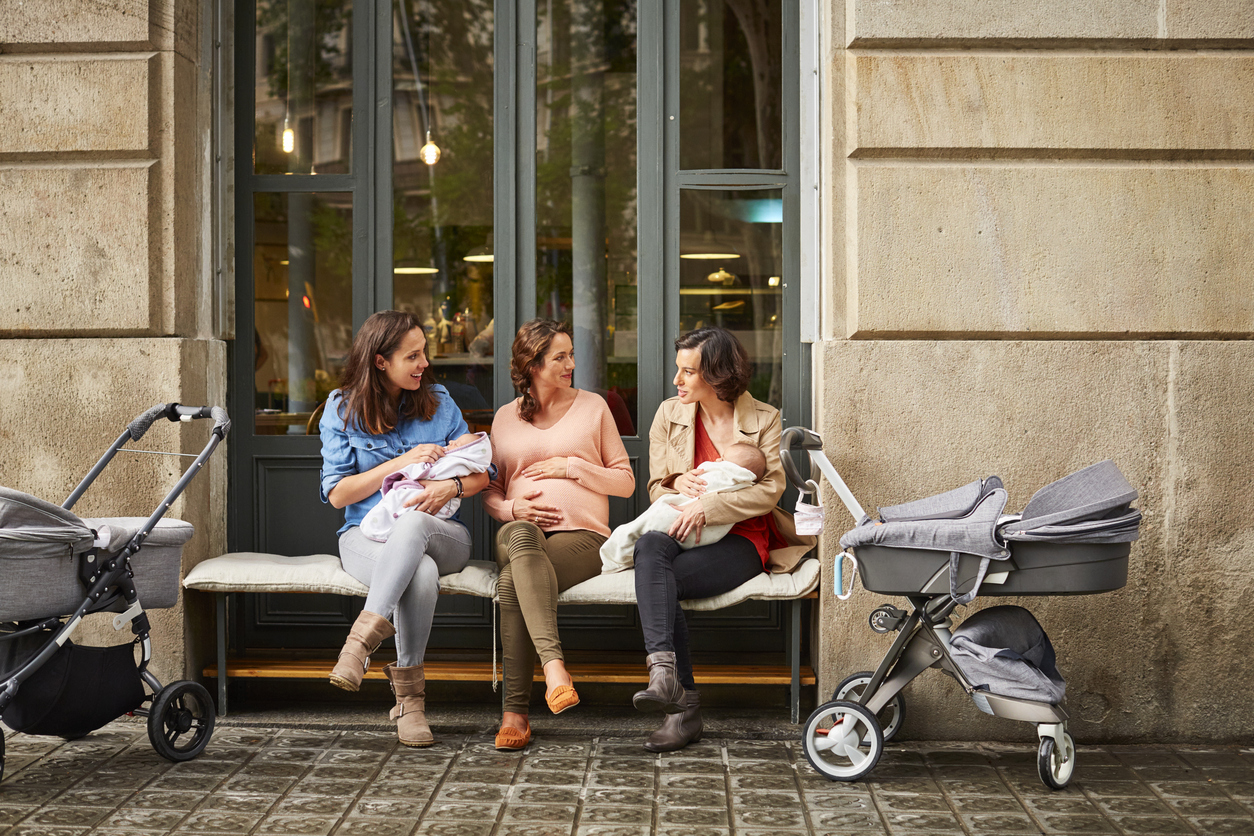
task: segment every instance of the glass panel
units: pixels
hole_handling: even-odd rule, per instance
[[[782,403],[782,221],[783,207],[781,190],[734,191],[680,190],[680,326],[682,332],[710,324],[730,329],[747,349],[755,366],[749,390],[754,397],[778,408]]]
[[[352,340],[352,194],[259,193],[254,195],[255,225],[253,262],[255,321],[255,405],[257,434],[305,434],[313,410],[335,388]]]
[[[474,430],[489,430],[492,418],[493,350],[493,0],[398,0],[392,41],[393,93],[394,307],[417,313],[425,322],[431,363]]]
[[[574,385],[606,397],[622,435],[636,435],[637,402],[636,111],[636,8],[634,0],[550,0],[537,7],[537,169],[536,173],[537,281],[537,315],[572,322],[577,363]]]
[[[258,0],[256,16],[256,56],[254,169],[257,174],[292,173],[347,173],[350,169],[352,109],[351,0]]]
[[[693,0],[680,4],[681,59],[680,90],[680,169],[782,169],[782,0]]]

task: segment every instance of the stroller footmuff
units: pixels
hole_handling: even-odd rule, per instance
[[[0,487],[0,718],[15,731],[79,738],[128,713],[147,716],[149,737],[158,754],[179,762],[198,756],[210,740],[214,723],[213,705],[207,690],[197,682],[185,681],[163,686],[147,668],[152,657],[149,620],[145,608],[171,607],[177,603],[182,546],[193,536],[192,525],[162,518],[229,432],[230,422],[225,410],[217,407],[187,407],[174,403],[155,406],[133,420],[64,502],[58,506],[17,490]],[[120,450],[126,443],[141,438],[154,421],[163,418],[178,422],[211,417],[215,422],[206,446],[148,518],[82,519],[71,511],[75,503]],[[115,631],[129,627],[134,641],[109,647],[77,646],[69,639],[87,614],[116,613],[112,621]],[[3,741],[0,737],[0,778],[3,774]]]
[[[1075,765],[1074,744],[1066,728],[1065,685],[1047,635],[1030,612],[1019,606],[996,606],[974,614],[954,630],[952,614],[977,596],[1025,596],[1095,594],[1126,586],[1130,544],[1138,538],[1141,513],[1130,505],[1138,495],[1112,462],[1104,461],[1071,474],[1037,491],[1019,516],[1003,514],[1008,494],[996,475],[933,497],[880,509],[878,520],[869,519],[821,451],[821,438],[803,427],[785,429],[781,442],[785,471],[798,490],[806,484],[788,454],[792,445],[807,450],[859,524],[839,539],[847,557],[853,560],[856,573],[868,591],[907,597],[909,610],[884,603],[871,613],[870,626],[877,633],[898,633],[876,671],[852,674],[836,689],[832,701],[820,706],[807,721],[802,740],[806,757],[818,772],[833,780],[855,781],[870,773],[885,745],[899,729],[905,709],[902,689],[924,671],[935,666],[956,680],[982,711],[1038,726],[1038,775],[1047,786],[1059,790],[1069,782]]]

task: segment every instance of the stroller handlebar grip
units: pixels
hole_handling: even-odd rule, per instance
[[[176,408],[177,404],[159,404],[152,407],[134,419],[128,426],[131,440],[139,440],[157,419],[169,416],[172,406]]]
[[[230,428],[231,423],[228,413],[224,408],[216,406],[204,406],[196,407],[176,404],[170,404],[169,420],[174,421],[213,418],[215,425],[212,432],[220,438],[225,438]]]
[[[806,481],[794,462],[789,451],[795,447],[805,450],[822,450],[822,440],[820,436],[807,428],[798,426],[794,426],[784,430],[781,436],[781,443],[780,452],[783,468],[790,483],[799,491],[807,491]]]

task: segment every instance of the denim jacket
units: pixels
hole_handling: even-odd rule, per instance
[[[446,445],[469,431],[460,410],[444,387],[437,384],[431,388],[438,401],[437,410],[430,420],[402,419],[394,430],[380,434],[373,434],[354,426],[345,427],[340,390],[334,390],[329,396],[319,424],[323,459],[320,476],[320,495],[323,502],[329,502],[329,493],[340,480],[347,476],[365,472],[396,457],[420,444],[428,443]],[[359,525],[368,511],[381,500],[381,493],[375,492],[365,499],[345,507],[345,523],[336,534],[342,534],[351,527]],[[450,518],[461,523],[458,514]]]

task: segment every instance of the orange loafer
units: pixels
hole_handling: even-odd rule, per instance
[[[546,696],[546,702],[551,712],[556,715],[561,713],[579,704],[580,698],[572,685],[562,685],[555,688],[552,693]]]
[[[511,727],[501,727],[495,737],[495,749],[504,751],[515,750],[520,750],[526,747],[532,738],[529,722],[524,732]]]

